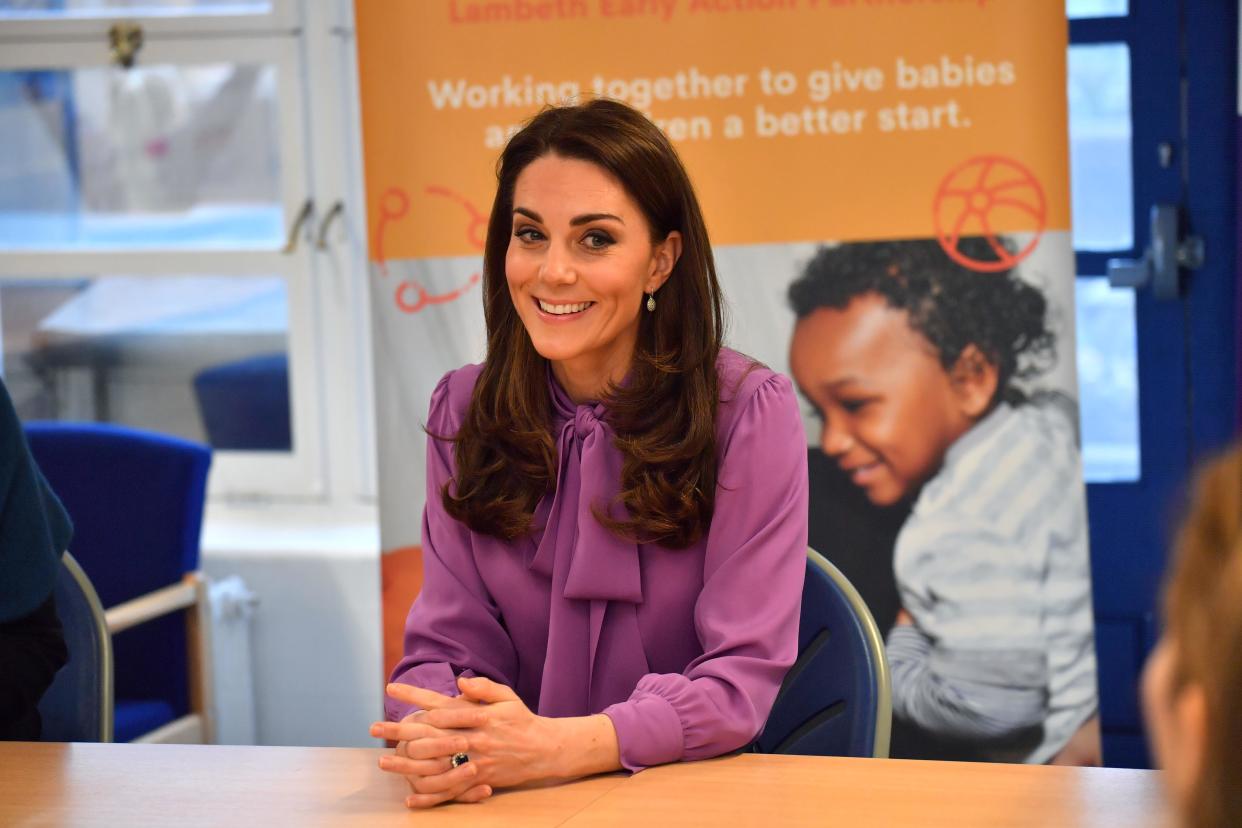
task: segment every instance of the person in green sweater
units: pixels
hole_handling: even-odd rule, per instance
[[[37,705],[68,656],[53,598],[53,589],[62,557],[71,537],[73,528],[66,512],[34,462],[8,391],[0,380],[0,677],[0,740],[38,740],[42,728]]]

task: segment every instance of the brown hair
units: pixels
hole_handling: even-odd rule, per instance
[[[1204,753],[1190,803],[1190,826],[1212,828],[1234,824],[1242,810],[1242,720],[1242,442],[1201,469],[1196,481],[1189,513],[1178,537],[1177,550],[1164,601],[1169,633],[1175,645],[1174,692],[1193,682],[1203,689],[1207,708]]]
[[[683,250],[659,295],[659,311],[641,314],[632,368],[623,387],[610,387],[603,400],[623,463],[619,498],[629,516],[619,520],[605,513],[613,504],[593,504],[597,520],[621,536],[677,547],[689,546],[703,534],[711,518],[716,480],[715,423],[718,380],[715,366],[723,334],[721,297],[705,223],[688,177],[670,141],[646,116],[623,104],[601,98],[581,105],[545,108],[511,138],[497,164],[498,186],[488,225],[483,282],[488,355],[455,444],[456,480],[441,492],[446,511],[476,531],[508,540],[530,533],[537,501],[555,488],[557,451],[553,436],[546,360],[538,354],[510,298],[504,264],[512,232],[513,193],[518,176],[530,163],[548,154],[593,163],[615,177],[643,212],[655,244],[679,230]]]

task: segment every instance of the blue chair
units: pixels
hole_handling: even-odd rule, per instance
[[[193,385],[199,409],[209,441],[214,449],[244,450],[289,451],[292,445],[287,354],[280,353],[257,356],[210,367],[201,371],[194,377]]]
[[[113,738],[113,665],[111,645],[103,608],[89,579],[73,557],[65,552],[54,588],[54,600],[69,654],[68,661],[59,671],[38,705],[42,723],[41,740],[52,742],[111,742]]]
[[[198,575],[200,533],[211,453],[207,448],[184,440],[113,425],[89,423],[27,423],[26,432],[33,456],[75,523],[70,550],[97,589],[112,639],[115,683],[115,741],[210,741],[212,733],[205,585]]]
[[[863,600],[842,573],[815,550],[808,548],[808,564],[803,593],[799,637],[799,657],[786,676],[755,750],[764,753],[869,757],[887,758],[891,731],[891,684],[882,636]]]

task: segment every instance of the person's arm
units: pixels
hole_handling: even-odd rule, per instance
[[[73,532],[70,520],[33,460],[20,422],[2,381],[0,381],[0,677],[0,739],[38,739],[42,727],[36,707],[68,655],[52,595],[62,554],[66,550]]]
[[[68,657],[61,624],[56,612],[53,598],[49,596],[44,603],[31,613],[0,624],[0,660],[5,678],[0,684],[0,740],[37,740],[42,729],[37,710],[39,702]]]
[[[499,611],[488,592],[472,555],[469,529],[446,513],[440,499],[443,486],[453,477],[453,443],[432,436],[455,434],[460,425],[450,400],[451,372],[440,381],[432,396],[428,424],[426,501],[423,525],[423,585],[406,621],[404,655],[392,673],[391,681],[428,689],[447,695],[458,695],[457,676],[483,675],[510,686],[515,682],[517,659],[511,640],[501,622]],[[389,696],[385,702],[386,717],[397,722],[418,708],[413,705]]]
[[[752,394],[717,453],[721,458],[712,523],[708,533],[703,586],[695,607],[696,630],[704,652],[680,674],[649,674],[641,678],[629,699],[603,710],[615,727],[621,764],[632,771],[667,762],[713,757],[745,746],[761,731],[785,674],[796,658],[801,592],[805,574],[808,502],[805,435],[790,382],[782,376],[771,376]]]
[[[894,713],[944,737],[988,743],[1019,736],[1041,725],[1048,714],[1049,676],[1047,650],[1040,624],[1042,594],[1039,569],[1032,560],[1032,550],[1018,548],[987,526],[961,516],[923,518],[900,541],[917,550],[918,572],[926,582],[904,591],[912,623],[897,623],[887,638],[887,651],[892,677]]]

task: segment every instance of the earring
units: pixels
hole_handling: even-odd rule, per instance
[[[650,312],[654,312],[656,305],[653,293],[649,293],[648,298],[646,304],[646,309]]]

